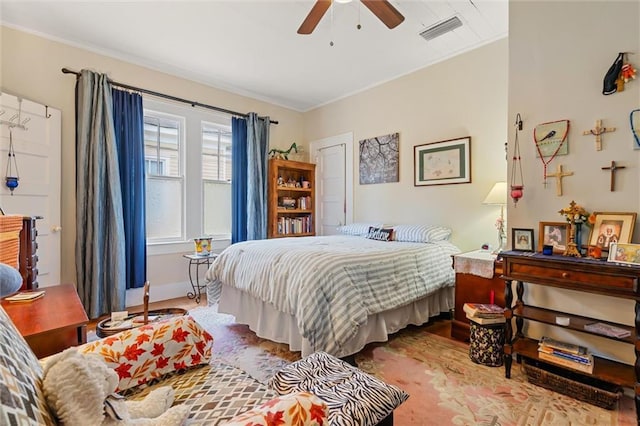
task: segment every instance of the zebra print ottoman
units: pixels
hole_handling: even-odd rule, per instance
[[[333,426],[374,426],[380,424],[389,425],[393,424],[393,410],[406,401],[409,396],[406,392],[392,385],[386,383],[368,374],[325,352],[315,352],[309,356],[285,366],[272,377],[268,383],[269,387],[281,395],[302,391],[311,392],[325,401],[329,408],[329,424]]]

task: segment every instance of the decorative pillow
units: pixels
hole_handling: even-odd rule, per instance
[[[366,238],[375,240],[384,241],[391,241],[394,239],[392,238],[393,232],[393,228],[385,228],[369,227],[368,233],[366,234]]]
[[[0,306],[0,424],[5,425],[38,426],[55,424],[50,413],[40,386],[40,382],[42,378],[42,368],[35,356],[4,310]]]
[[[394,239],[397,241],[426,243],[448,240],[451,234],[451,229],[442,226],[426,225],[397,225],[393,227],[394,233]]]
[[[320,426],[327,425],[328,407],[323,401],[313,394],[306,392],[300,392],[279,397],[269,401],[258,407],[237,416],[232,419],[228,423],[224,423],[225,426],[260,426],[283,425],[316,426]]]
[[[329,406],[329,424],[333,425],[350,426],[376,425],[392,413],[394,409],[408,399],[409,395],[397,387],[390,385],[327,353],[319,351],[286,366],[279,370],[269,381],[269,387],[282,395],[302,391],[310,392],[322,399]]]
[[[213,337],[196,322],[192,317],[187,315],[158,321],[116,334],[97,341],[89,343],[78,348],[81,353],[100,355],[108,365],[118,373],[119,378],[118,391],[123,390],[146,383],[152,379],[156,379],[175,370],[184,370],[190,367],[208,363],[211,357],[211,349],[213,342]]]
[[[366,236],[369,231],[369,227],[374,227],[378,228],[383,225],[379,223],[353,223],[351,224],[343,225],[338,227],[337,230],[342,234],[347,235],[362,236]]]
[[[18,291],[22,285],[22,277],[19,271],[11,266],[4,263],[0,263],[0,297],[5,297],[10,295]]]

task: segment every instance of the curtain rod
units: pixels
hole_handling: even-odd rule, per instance
[[[237,116],[248,117],[249,114],[241,113],[223,108],[210,105],[173,96],[137,87],[118,82],[108,79],[111,84],[118,87],[143,93],[180,102],[189,104],[193,107],[200,107],[214,110],[220,112],[222,112]],[[81,74],[81,73],[67,68],[62,68],[62,73],[67,74],[75,74],[78,78]],[[280,122],[270,119],[270,124],[278,124]],[[266,117],[258,117],[263,119]]]

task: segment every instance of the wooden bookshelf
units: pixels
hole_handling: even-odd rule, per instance
[[[270,159],[269,163],[268,186],[268,238],[315,236],[315,164],[281,159]],[[294,204],[287,205],[287,201]]]

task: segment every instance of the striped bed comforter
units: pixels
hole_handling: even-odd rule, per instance
[[[459,252],[458,248],[446,241],[431,243],[385,242],[354,236],[335,235],[330,236],[287,238],[251,241],[233,244],[223,251],[212,264],[206,274],[208,301],[215,303],[219,298],[222,285],[235,287],[296,318],[300,334],[308,340],[314,349],[334,353],[357,332],[359,326],[366,322],[367,316],[406,305],[431,294],[442,288],[455,285],[451,255]]]

